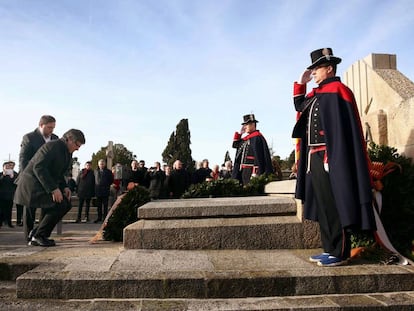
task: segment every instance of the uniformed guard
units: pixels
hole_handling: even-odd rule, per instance
[[[245,185],[249,183],[251,177],[257,176],[266,173],[268,174],[273,173],[273,167],[271,161],[270,152],[266,141],[260,131],[256,129],[256,125],[259,121],[255,119],[255,115],[253,114],[243,115],[242,131],[243,133],[236,132],[234,135],[233,144],[233,148],[237,148],[234,167],[232,177],[237,179]]]

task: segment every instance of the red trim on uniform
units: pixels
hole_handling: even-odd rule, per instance
[[[316,93],[335,93],[339,94],[341,98],[348,102],[353,103],[354,101],[354,97],[352,91],[342,83],[339,81],[334,81],[330,83],[328,83],[323,85],[318,88],[315,88]]]
[[[305,95],[306,91],[306,84],[300,84],[296,82],[294,82],[293,94],[294,96]]]
[[[262,134],[258,131],[257,130],[253,132],[241,139],[246,140],[247,140],[253,137],[262,136]]]

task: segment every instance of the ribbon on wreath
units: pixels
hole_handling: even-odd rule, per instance
[[[395,255],[398,259],[397,264],[404,265],[413,264],[413,262],[407,258],[401,255],[394,247],[389,239],[381,220],[380,216],[382,208],[382,191],[384,187],[381,180],[387,175],[397,169],[402,170],[400,165],[393,162],[389,162],[385,165],[381,162],[372,162],[371,165],[370,173],[373,180],[374,187],[373,194],[374,197],[373,202],[373,207],[375,219],[377,230],[374,234],[376,241],[384,248]]]

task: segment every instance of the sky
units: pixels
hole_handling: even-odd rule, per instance
[[[340,77],[354,63],[372,53],[397,54],[397,69],[410,79],[414,81],[414,0],[317,1],[309,0],[38,0],[0,0],[0,102],[2,109],[0,160],[18,160],[22,136],[36,128],[41,115],[50,114],[57,119],[55,133],[60,136],[72,127],[82,130],[86,137],[86,144],[73,154],[82,164],[110,141],[121,144],[150,166],[156,161],[162,162],[162,153],[172,133],[181,119],[188,119],[191,136],[191,149],[194,160],[210,159],[210,166],[223,163],[226,150],[233,157],[232,141],[234,132],[240,130],[243,115],[253,113],[259,121],[258,126],[274,153],[284,159],[295,149],[290,135],[296,119],[292,97],[293,83],[311,63],[310,52],[323,47],[331,47],[335,56],[343,59],[337,70]]]

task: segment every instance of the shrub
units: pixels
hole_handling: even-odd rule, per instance
[[[109,219],[107,224],[103,232],[103,238],[108,241],[116,241],[118,242],[123,240],[123,229],[130,224],[135,222],[138,220],[137,213],[138,208],[143,205],[150,201],[149,191],[145,187],[137,186],[127,192],[118,205]]]
[[[264,188],[266,184],[275,179],[275,175],[266,175],[264,174],[256,177],[253,177],[248,185],[244,186],[240,184],[238,180],[234,179],[220,179],[211,181],[207,181],[200,183],[191,185],[187,191],[183,194],[182,198],[197,198],[220,197],[248,196],[260,195],[264,195]]]
[[[372,162],[377,161],[386,164],[392,162],[398,164],[401,170],[397,169],[385,176],[382,180],[383,187],[382,194],[383,204],[381,214],[381,219],[390,240],[396,249],[403,255],[407,257],[413,258],[411,251],[411,245],[414,238],[414,166],[410,158],[407,158],[398,154],[395,148],[387,146],[381,146],[370,143],[369,156]]]

